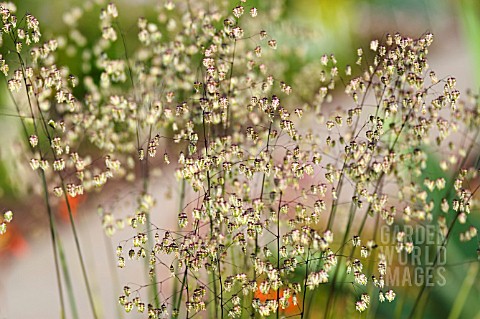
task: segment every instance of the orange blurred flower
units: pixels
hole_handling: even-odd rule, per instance
[[[301,304],[300,296],[297,295],[297,304],[295,305],[293,301],[293,297],[291,294],[288,300],[288,306],[284,309],[282,309],[279,305],[280,309],[280,314],[285,315],[293,315],[298,314]],[[260,299],[259,300],[263,303],[264,303],[268,300],[276,300],[277,298],[277,291],[272,289],[271,288],[267,294],[263,294],[260,290],[259,287],[255,293],[254,298]],[[279,294],[279,298],[282,298],[284,294],[285,289],[281,288]]]
[[[15,224],[9,224],[8,229],[6,233],[0,236],[0,257],[8,255],[12,255],[16,257],[19,257],[25,253],[28,249],[28,245],[26,240],[19,229]]]
[[[81,194],[83,195],[78,195],[74,197],[67,195],[72,215],[74,217],[76,216],[78,208],[79,205],[85,201],[87,196],[86,194]],[[69,215],[67,203],[64,196],[62,198],[58,206],[58,210],[60,218],[65,222],[69,221]]]

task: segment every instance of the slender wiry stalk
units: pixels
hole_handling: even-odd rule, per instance
[[[224,318],[223,293],[222,274],[221,266],[221,262],[220,260],[221,256],[220,252],[217,252],[217,259],[218,275],[219,279],[220,297],[220,311],[221,315],[220,318]]]
[[[302,305],[302,309],[300,317],[302,319],[304,318],[305,314],[306,295],[307,289],[307,283],[309,271],[310,247],[310,243],[308,249],[307,253],[307,257],[305,265],[305,272],[304,279],[303,292]]]
[[[44,191],[44,195],[47,208],[47,212],[49,217],[50,232],[53,250],[54,256],[55,267],[57,280],[57,286],[59,293],[60,303],[60,307],[61,319],[66,318],[65,309],[65,305],[63,295],[63,289],[62,289],[58,257],[58,249],[57,245],[58,241],[56,235],[55,223],[53,215],[50,204],[50,202],[45,174],[42,169],[40,174],[42,180],[42,184]],[[72,304],[72,310],[75,309],[74,304]]]
[[[67,197],[67,192],[63,178],[61,178],[62,186],[65,200],[67,205],[67,209],[69,214],[70,223],[74,237],[75,244],[77,252],[80,262],[81,269],[84,281],[86,288],[89,301],[93,317],[98,318],[93,298],[93,294],[90,285],[83,256],[80,244],[78,235],[73,217],[72,211],[68,196]]]
[[[277,268],[279,279],[280,281],[280,236],[281,238],[280,229],[280,214],[282,199],[283,192],[280,192],[279,202],[278,206],[277,215],[277,224],[277,234],[276,238],[277,250]],[[277,289],[276,298],[277,304],[278,306],[276,315],[277,319],[279,319],[280,313],[280,307],[279,303],[280,295],[280,289]]]
[[[218,318],[218,313],[219,307],[223,309],[221,302],[219,304],[218,300],[217,287],[217,283],[216,272],[212,271],[213,294],[214,302],[214,312],[215,318]],[[204,110],[202,113],[202,123],[204,139],[205,156],[208,157],[209,155],[209,144],[207,132],[207,124],[205,120],[206,115]],[[207,171],[207,190],[203,200],[210,199],[211,185],[211,180],[210,173],[211,172]],[[213,223],[213,219],[210,211],[209,215],[210,237],[213,238],[214,232]],[[204,94],[206,92],[204,89]],[[222,284],[220,280],[220,285]],[[220,268],[218,271],[220,272]]]
[[[372,241],[376,242],[379,226],[380,228],[380,216],[378,213],[375,217],[375,224],[373,232],[373,236]],[[376,259],[371,257],[368,261],[367,272],[369,274],[373,273],[374,265],[376,261]],[[370,306],[368,311],[369,313],[374,315],[377,308],[373,306],[375,305],[379,306],[378,305],[376,297],[375,300],[374,298],[371,306]],[[368,286],[368,291],[369,295],[372,295],[373,290],[377,288],[373,286]]]
[[[119,291],[120,287],[118,274],[116,265],[113,258],[108,258],[109,265],[111,270],[110,275],[111,273],[111,278],[113,286],[113,291]],[[114,256],[114,252],[113,250],[112,243],[108,238],[107,236],[103,236],[104,239],[107,256]],[[117,302],[114,306],[115,308],[116,314],[119,319],[123,319],[124,318],[124,314],[120,307],[119,306]]]
[[[185,285],[185,281],[186,271],[184,274],[184,278],[182,281],[182,286],[178,295],[178,292],[177,294],[179,281],[175,279],[173,286],[173,299],[172,304],[177,308],[175,309],[179,309],[179,304],[177,305],[178,300],[181,299],[181,291],[183,291],[184,283]],[[186,183],[184,179],[182,179],[180,187],[180,191],[179,204],[178,210],[181,211],[184,209],[185,193],[185,185]],[[174,267],[175,273],[178,271],[178,263],[176,263]]]
[[[229,81],[228,97],[230,97],[233,89],[232,83],[233,73],[235,58],[236,49],[237,43],[237,39],[234,39],[234,43],[232,57],[230,68]],[[224,124],[224,129],[226,135],[229,127],[231,116],[231,109],[232,108],[228,107],[226,120]]]
[[[188,269],[185,265],[185,269],[183,274],[183,278],[180,290],[178,292],[179,297],[174,305],[178,313],[175,316],[174,314],[174,318],[177,318],[178,316],[181,303],[183,294],[183,290],[187,284],[188,270]],[[176,295],[177,293],[176,289],[172,292]],[[188,316],[188,308],[187,310],[187,318]]]
[[[335,295],[334,297],[335,289],[335,284],[336,284],[340,269],[341,268],[337,266],[335,270],[335,271],[332,282],[330,287],[330,291],[325,310],[325,316],[323,317],[328,318],[329,313],[332,308],[334,303],[335,303]],[[350,206],[349,220],[347,224],[347,228],[344,234],[343,238],[342,243],[346,242],[348,238],[350,229],[353,223],[354,216],[356,209],[356,207],[353,202]],[[339,254],[340,256],[342,255],[346,245],[342,245],[340,248]]]
[[[73,287],[69,270],[66,258],[60,238],[57,233],[57,238],[58,252],[59,256],[65,283],[66,287],[73,318],[77,319],[78,317],[79,319],[78,313],[75,296],[74,297]]]
[[[155,305],[158,309],[160,306],[159,293],[157,283],[156,264],[150,265],[149,260],[150,259],[146,259],[146,266],[148,270],[152,266],[152,276],[150,280],[152,282],[151,289],[151,293],[154,300]],[[149,211],[146,215],[146,229],[148,236],[148,249],[151,253],[153,251],[154,241],[152,231],[151,215]],[[149,180],[150,176],[148,154],[144,160],[143,188],[143,194],[148,194]],[[151,127],[148,141],[150,141],[151,137]]]

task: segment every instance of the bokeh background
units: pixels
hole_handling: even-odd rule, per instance
[[[398,32],[416,38],[427,32],[432,32],[436,38],[430,52],[430,65],[437,73],[439,78],[451,75],[456,76],[459,89],[478,92],[480,76],[480,1],[476,0],[282,0],[253,1],[259,9],[273,12],[271,18],[259,22],[278,43],[279,48],[276,57],[283,62],[280,71],[285,79],[294,83],[294,89],[308,87],[308,83],[295,83],[298,74],[308,73],[323,53],[334,53],[340,65],[354,64],[358,47],[368,48],[371,39],[383,39],[386,34]],[[12,209],[15,213],[14,221],[6,236],[0,237],[0,318],[57,318],[58,300],[48,230],[47,216],[42,201],[32,190],[35,186],[28,180],[27,167],[20,151],[19,124],[5,88],[5,80],[0,80],[0,210]],[[104,234],[95,208],[99,197],[94,194],[84,198],[75,205],[81,238],[93,284],[104,318],[124,317],[116,302],[122,286],[124,273],[119,272],[114,265],[114,246],[125,237],[121,234],[108,239]],[[426,316],[430,318],[480,318],[480,283],[477,264],[469,262],[449,266],[449,284],[441,289],[434,288],[428,300]],[[86,8],[85,16],[78,21],[78,29],[84,34],[87,47],[89,37],[99,37],[98,18],[100,7],[93,1],[91,6],[85,7],[85,1],[63,0],[22,0],[15,2],[18,15],[28,11],[39,19],[44,36],[76,37],[65,32],[67,22],[73,18],[72,7]],[[143,0],[117,0],[121,23],[128,45],[134,43],[136,18],[142,16],[154,18],[153,6],[161,5],[163,1]],[[94,63],[80,51],[67,48],[59,55],[59,63],[67,65],[73,74],[95,72]],[[160,176],[155,185],[160,202],[167,218],[161,218],[165,227],[175,225],[175,193]],[[80,278],[80,269],[76,261],[73,240],[66,220],[59,230],[64,241],[66,255],[71,261],[73,280]],[[406,316],[405,310],[411,302],[406,286],[407,298],[401,298],[378,313],[379,318],[402,318]],[[88,318],[89,314],[83,285],[74,285],[81,318]],[[108,187],[104,199],[115,207],[122,184]],[[464,246],[453,246],[455,260],[465,260]],[[123,195],[121,209],[133,207],[135,199]],[[142,270],[141,268],[129,267],[129,279]],[[62,220],[62,203],[58,202],[56,207],[59,220]],[[236,5],[236,1],[230,1],[230,7]]]

